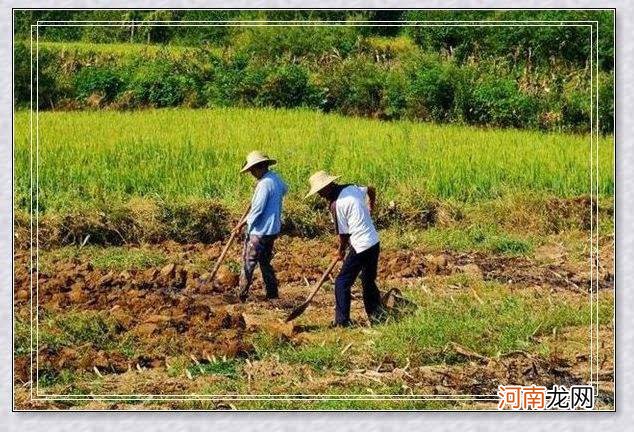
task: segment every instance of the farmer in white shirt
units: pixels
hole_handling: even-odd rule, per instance
[[[311,188],[306,198],[316,193],[329,202],[329,207],[335,226],[335,231],[339,236],[338,258],[344,261],[340,272],[335,281],[335,291],[336,305],[334,326],[350,326],[351,288],[360,272],[363,291],[363,298],[365,310],[372,323],[379,322],[384,315],[379,292],[375,281],[376,277],[380,249],[379,238],[371,217],[371,213],[375,205],[376,195],[374,187],[362,187],[348,184],[341,185],[334,182],[340,176],[332,176],[323,171],[319,171],[310,177],[309,181]]]
[[[245,303],[252,281],[255,267],[259,264],[266,290],[266,299],[278,298],[278,283],[271,263],[274,242],[281,229],[281,218],[283,197],[288,191],[287,186],[278,174],[269,170],[269,165],[273,165],[277,162],[257,150],[247,155],[246,162],[241,171],[243,173],[248,171],[256,178],[257,182],[252,199],[250,210],[246,218],[234,229],[238,231],[245,225],[247,226],[243,253],[243,266],[241,272],[239,287],[239,300]]]

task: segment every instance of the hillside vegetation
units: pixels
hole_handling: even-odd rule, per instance
[[[591,91],[590,30],[589,26],[486,26],[490,20],[598,20],[599,129],[606,134],[613,130],[613,90],[612,13],[608,11],[488,12],[463,13],[423,11],[382,15],[378,12],[356,13],[312,13],[300,14],[205,12],[112,12],[105,15],[85,12],[71,15],[70,19],[129,20],[129,24],[106,27],[42,27],[39,37],[39,109],[74,109],[97,108],[127,109],[153,107],[303,107],[321,111],[377,118],[582,132],[590,131]],[[15,104],[27,105],[30,98],[30,35],[23,24],[36,19],[61,19],[53,13],[17,15],[15,56],[16,74]],[[142,25],[152,20],[186,21],[203,19],[336,20],[331,26],[262,26],[254,25],[211,27]],[[485,20],[484,26],[410,26],[404,20],[449,20]],[[398,21],[392,26],[366,26],[364,20],[388,19]]]

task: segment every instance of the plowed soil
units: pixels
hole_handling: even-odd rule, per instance
[[[172,353],[188,353],[195,363],[209,363],[218,358],[248,357],[253,351],[246,336],[263,327],[285,339],[300,338],[311,329],[281,322],[283,318],[307,296],[308,286],[320,278],[334,247],[325,241],[291,238],[278,240],[274,262],[280,284],[281,299],[268,302],[264,300],[262,286],[258,275],[247,304],[238,303],[234,291],[238,283],[237,266],[222,266],[215,282],[209,282],[209,273],[192,263],[202,258],[211,263],[218,258],[222,244],[180,244],[169,242],[154,246],[169,257],[167,264],[157,267],[116,271],[95,268],[89,263],[71,259],[58,259],[38,274],[36,300],[42,313],[73,311],[105,311],[116,323],[116,332],[130,334],[142,342],[146,353],[127,358],[120,353],[96,349],[91,345],[53,349],[44,343],[39,346],[40,370],[79,370],[107,375],[128,374],[137,370],[166,369]],[[590,288],[590,275],[564,260],[498,256],[481,253],[453,253],[431,254],[422,249],[405,251],[387,250],[381,253],[379,281],[396,282],[433,275],[449,276],[459,274],[521,286],[587,293]],[[477,359],[459,367],[424,367],[405,371],[388,364],[380,371],[356,370],[353,379],[379,379],[385,382],[399,378],[408,386],[442,394],[487,394],[495,391],[498,383],[573,384],[581,382],[580,374],[575,373],[571,364],[553,362],[519,353],[499,360]],[[31,299],[31,277],[28,251],[18,250],[15,257],[15,278],[14,297],[17,313],[27,317]],[[15,357],[15,385],[21,386],[29,382],[30,359],[28,354]],[[311,308],[323,316],[331,316],[332,296],[317,297]],[[612,271],[602,268],[599,279],[599,288],[611,288],[613,280]],[[240,247],[235,244],[227,261],[239,262]],[[252,374],[258,375],[257,362],[250,365]],[[549,259],[552,251],[541,251]],[[173,392],[183,392],[177,385]]]

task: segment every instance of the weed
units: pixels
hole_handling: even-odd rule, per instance
[[[191,366],[187,368],[190,373],[193,377],[210,374],[219,375],[231,378],[235,378],[237,376],[238,364],[238,360],[230,359],[226,361],[222,360],[214,362],[209,362]]]
[[[41,256],[40,271],[46,272],[52,261],[60,260],[79,260],[83,262],[90,262],[92,266],[98,269],[121,271],[126,270],[141,269],[160,266],[166,262],[166,257],[161,252],[154,249],[115,247],[103,247],[88,245],[84,247],[71,246],[59,248],[49,251],[43,251]]]
[[[533,239],[526,237],[520,237],[520,236],[501,231],[493,225],[486,224],[463,227],[459,226],[446,228],[439,228],[433,227],[426,231],[422,231],[417,233],[410,233],[404,237],[406,242],[408,238],[414,235],[418,238],[418,242],[428,248],[434,250],[474,251],[474,250],[512,255],[525,255],[530,254],[533,250]],[[397,244],[403,244],[401,239]]]
[[[329,370],[345,370],[347,363],[346,358],[341,352],[343,347],[333,344],[324,344],[323,346],[319,345],[305,345],[297,347],[289,347],[279,352],[280,360],[291,363],[297,363],[310,365],[313,369],[322,371]]]
[[[531,337],[549,332],[553,329],[587,324],[590,318],[589,305],[586,299],[579,297],[552,296],[548,302],[525,293],[512,292],[507,286],[489,282],[476,284],[471,280],[471,288],[476,289],[483,303],[477,302],[471,290],[452,292],[439,296],[427,296],[414,292],[409,293],[421,307],[413,316],[381,326],[379,335],[375,340],[375,357],[394,356],[402,362],[407,358],[418,364],[431,364],[441,361],[452,362],[457,360],[454,353],[446,349],[450,342],[459,343],[481,354],[491,356],[519,349],[526,349],[532,345]],[[611,298],[605,297],[600,305],[599,312],[600,322],[607,323],[610,319]]]

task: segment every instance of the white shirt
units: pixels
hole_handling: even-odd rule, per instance
[[[334,208],[331,209],[334,216],[338,234],[350,234],[350,243],[356,253],[360,253],[379,243],[379,238],[370,214],[366,200],[367,192],[367,187],[362,187],[351,185],[342,189],[334,203]]]

